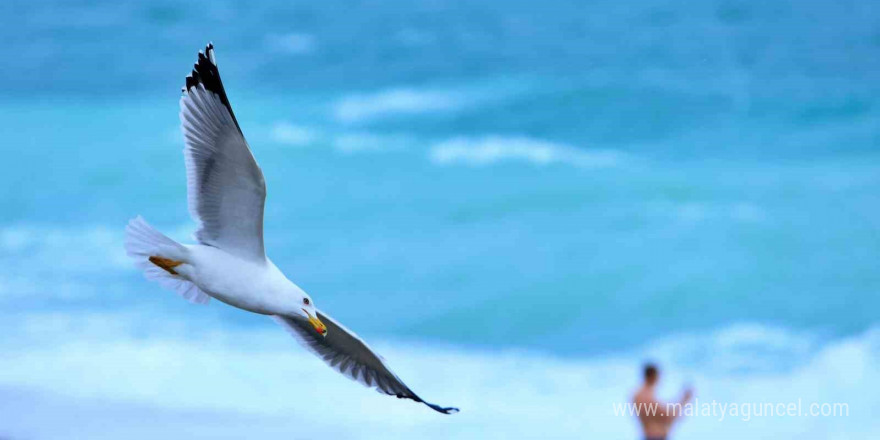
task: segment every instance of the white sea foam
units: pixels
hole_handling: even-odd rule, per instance
[[[123,292],[127,289],[116,276],[127,271],[137,271],[123,250],[124,223],[115,229],[102,226],[89,226],[74,228],[63,228],[51,226],[9,225],[0,227],[0,264],[4,269],[0,274],[0,301],[22,298],[56,298],[67,299],[106,295],[108,291]],[[193,226],[186,225],[164,229],[168,235],[179,241],[189,242]],[[100,284],[87,278],[102,275]]]
[[[490,81],[479,81],[451,86],[418,87],[406,86],[393,87],[385,89],[355,93],[344,96],[334,102],[331,108],[335,120],[345,123],[362,123],[390,117],[445,114],[457,112],[506,100],[532,90],[535,86],[531,81],[521,78],[496,78]],[[404,39],[411,39],[407,44],[422,44],[427,41],[415,41],[423,38],[417,34],[405,34]]]
[[[375,152],[386,152],[405,149],[416,141],[406,134],[381,134],[364,131],[344,131],[332,134],[313,127],[296,125],[282,121],[274,124],[271,129],[270,134],[272,140],[277,143],[299,147],[308,147],[320,145],[328,145],[336,151],[341,153],[348,154]]]
[[[766,221],[769,217],[768,212],[760,206],[749,202],[721,203],[716,202],[708,203],[696,201],[679,202],[667,201],[652,201],[647,206],[650,212],[655,215],[669,217],[678,222],[689,225],[706,221],[713,221],[721,219],[728,219],[743,223],[760,223]]]
[[[68,271],[78,272],[107,270],[108,263],[111,267],[120,267],[127,264],[124,253],[120,249],[122,230],[114,230],[101,226],[77,228],[73,229],[24,225],[22,226],[10,225],[0,228],[0,260],[6,269],[10,269],[8,273],[15,273],[17,268],[28,265],[38,265],[48,262],[53,262]],[[96,266],[96,260],[102,263]]]
[[[52,262],[64,268],[65,273],[99,272],[114,268],[128,268],[132,264],[122,248],[124,224],[117,228],[102,226],[87,226],[71,228],[65,228],[49,226],[17,225],[0,226],[0,264],[7,268],[16,269],[28,265],[35,267]],[[185,242],[192,241],[191,235],[194,229],[192,225],[181,224],[173,227],[163,227],[163,232],[178,241]]]
[[[366,132],[354,132],[347,133],[334,137],[333,141],[333,145],[336,150],[345,153],[380,152],[385,152],[405,149],[409,145],[415,142],[411,137],[404,135],[379,135]]]
[[[301,126],[282,121],[274,124],[271,129],[270,136],[276,142],[296,146],[304,146],[312,144],[321,138],[321,134],[316,130],[309,127]]]
[[[612,356],[581,359],[561,359],[536,353],[515,351],[487,352],[381,343],[374,344],[415,390],[431,401],[461,406],[462,412],[452,417],[441,416],[421,406],[368,391],[334,373],[287,338],[282,331],[272,328],[233,333],[206,330],[178,340],[173,329],[157,330],[147,339],[130,336],[132,325],[142,318],[132,315],[109,317],[94,314],[70,319],[37,315],[21,318],[0,348],[0,391],[30,403],[24,407],[3,401],[7,421],[0,434],[46,438],[151,438],[177,435],[182,420],[190,420],[187,436],[262,437],[290,429],[334,433],[334,438],[576,438],[587,435],[605,438],[637,438],[636,426],[631,417],[613,415],[613,404],[625,401],[638,380],[639,363],[646,357],[658,358],[665,369],[662,396],[672,397],[685,379],[693,381],[700,399],[731,402],[822,401],[849,403],[849,418],[755,418],[751,420],[693,417],[680,423],[676,438],[750,438],[801,439],[804,432],[832,434],[838,438],[870,438],[880,434],[880,423],[871,415],[880,398],[865,391],[876,387],[880,357],[880,331],[873,330],[852,338],[821,342],[814,336],[758,325],[735,326],[699,335],[667,337],[640,349]],[[764,351],[785,351],[791,342],[803,356],[795,366],[783,369],[753,370],[747,374],[705,364],[693,355],[701,351],[714,356],[761,356]],[[80,422],[54,427],[44,421],[67,417],[74,413]],[[147,415],[152,422],[148,427],[138,421]],[[110,418],[99,408],[113,408]]]
[[[317,48],[317,40],[314,35],[303,33],[290,33],[286,34],[273,34],[265,37],[265,43],[267,48],[272,51],[280,52],[292,55],[303,55],[313,53]]]
[[[345,97],[334,104],[333,111],[336,119],[346,123],[359,122],[392,115],[406,115],[453,111],[465,105],[468,101],[465,93],[451,90],[429,90],[406,88],[396,88],[369,94],[358,94]]]
[[[431,147],[429,157],[435,163],[443,165],[460,164],[475,166],[487,165],[501,161],[523,161],[539,165],[562,163],[583,167],[597,168],[617,166],[625,160],[622,153],[612,150],[587,150],[543,140],[523,137],[488,136],[480,138],[456,138],[441,142]]]

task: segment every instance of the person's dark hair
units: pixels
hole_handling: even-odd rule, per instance
[[[656,379],[658,374],[658,368],[655,364],[651,363],[646,363],[644,367],[644,379],[647,381],[652,381]]]

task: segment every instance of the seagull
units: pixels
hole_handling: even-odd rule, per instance
[[[146,278],[176,292],[191,303],[208,304],[211,298],[243,310],[272,317],[305,347],[338,372],[381,393],[422,403],[436,411],[446,414],[458,413],[458,408],[441,406],[426,402],[411,390],[362,339],[315,306],[314,302],[307,293],[287,278],[264,252],[263,221],[266,192],[264,176],[249,147],[234,114],[219,75],[213,44],[209,43],[198,55],[198,59],[182,90],[179,115],[185,140],[184,154],[186,169],[189,213],[198,226],[195,236],[196,244],[181,244],[160,233],[139,216],[129,221],[126,228],[125,251],[144,272]]]

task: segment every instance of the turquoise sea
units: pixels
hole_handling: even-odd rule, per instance
[[[131,2],[4,1],[0,9],[0,290],[0,415],[0,438],[629,438],[639,438],[635,419],[611,413],[638,384],[640,363],[650,358],[664,369],[663,396],[673,400],[684,383],[693,384],[701,401],[847,403],[850,413],[839,417],[688,418],[676,429],[675,438],[877,439],[880,374],[880,9],[871,1],[551,1]],[[457,416],[442,417],[414,404],[380,396],[338,376],[302,350],[273,321],[216,303],[199,308],[144,280],[122,250],[124,223],[138,213],[172,237],[187,242],[194,226],[188,216],[177,98],[195,54],[212,40],[229,98],[267,180],[266,245],[269,256],[324,309],[375,346],[411,387],[428,400],[463,409]]]

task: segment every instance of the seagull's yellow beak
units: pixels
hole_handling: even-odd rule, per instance
[[[314,316],[305,309],[301,309],[307,314],[309,323],[312,324],[316,331],[323,336],[327,336],[327,328],[321,320]]]

